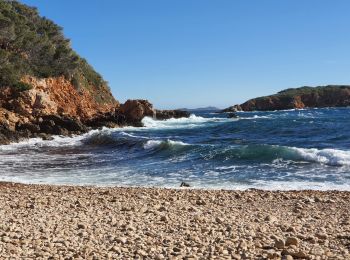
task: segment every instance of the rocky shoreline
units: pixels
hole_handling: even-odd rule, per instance
[[[159,259],[306,259],[349,259],[350,231],[350,192],[330,191],[268,191],[254,190],[240,191],[148,188],[109,188],[36,185],[26,185],[11,183],[0,183],[0,258],[5,259],[12,258],[59,259],[63,258],[86,259],[138,259],[142,258]]]
[[[51,139],[53,135],[68,136],[82,134],[94,129],[105,127],[116,128],[114,127],[132,126],[141,127],[143,118],[147,116],[159,120],[165,120],[171,118],[189,117],[189,112],[178,110],[157,110],[153,108],[153,105],[146,100],[128,100],[123,104],[111,109],[107,112],[99,112],[89,117],[73,117],[68,115],[43,113],[44,110],[39,114],[35,116],[31,115],[24,116],[19,113],[15,113],[4,108],[0,108],[0,145],[19,141],[30,138],[41,138],[46,140]]]

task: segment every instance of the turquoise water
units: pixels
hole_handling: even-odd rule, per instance
[[[65,137],[56,137],[51,141],[36,139],[21,143],[7,146],[0,146],[0,180],[33,183],[68,184],[114,186],[141,186],[178,187],[183,180],[196,188],[213,188],[236,189],[256,188],[267,189],[327,189],[350,190],[350,108],[337,108],[335,109],[319,109],[266,112],[240,112],[238,119],[228,119],[225,114],[218,114],[209,111],[193,114],[190,118],[172,119],[164,121],[156,121],[148,117],[143,120],[145,127],[96,130],[84,135],[71,138]]]

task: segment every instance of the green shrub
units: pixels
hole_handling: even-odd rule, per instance
[[[54,77],[63,75],[74,84],[77,88],[89,87],[91,85],[98,87],[102,86],[106,83],[101,76],[87,62],[87,61],[74,52],[70,46],[70,41],[64,37],[61,27],[44,17],[40,17],[36,8],[29,7],[16,1],[8,0],[0,0],[0,86],[6,86],[15,87],[21,89],[26,89],[23,84],[18,83],[24,75],[30,75],[43,78],[46,77]]]
[[[17,82],[13,87],[18,91],[26,91],[31,89],[32,87],[32,86],[26,83],[22,82]]]

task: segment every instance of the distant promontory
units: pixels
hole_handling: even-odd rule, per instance
[[[314,108],[331,107],[343,107],[350,106],[350,85],[329,85],[325,86],[311,87],[307,86],[297,88],[291,88],[278,92],[277,94],[251,99],[239,105],[232,106],[221,111],[224,112],[249,111],[268,111],[292,109]]]

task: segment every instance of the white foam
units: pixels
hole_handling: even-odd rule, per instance
[[[225,122],[229,120],[225,118],[206,118],[192,114],[187,118],[173,118],[165,120],[154,120],[153,118],[149,117],[145,117],[142,121],[143,125],[148,128],[162,129],[163,128],[189,128],[203,125],[203,123],[212,122]]]
[[[269,116],[263,116],[255,115],[251,117],[241,117],[236,119],[246,120],[250,120],[263,119],[271,119],[271,117]]]
[[[40,138],[33,138],[17,143],[13,143],[8,145],[4,145],[0,146],[0,151],[14,151],[19,149],[28,148],[33,148],[38,147],[36,148],[45,147],[66,146],[72,146],[80,144],[82,139],[85,137],[83,136],[66,137],[58,136],[53,136],[53,140],[44,140]]]
[[[190,145],[181,141],[177,141],[169,140],[169,139],[165,141],[159,140],[150,140],[148,141],[143,145],[144,149],[152,149],[158,147],[162,145],[177,146],[185,146]]]
[[[150,139],[148,137],[133,135],[135,134],[131,134],[127,132],[120,132],[121,135],[130,137],[140,139]]]
[[[158,146],[163,142],[159,140],[150,140],[148,141],[143,145],[144,149],[150,149],[154,148]]]
[[[110,134],[114,132],[119,132],[123,135],[131,137],[148,139],[149,138],[133,135],[126,132],[131,131],[142,131],[148,129],[178,128],[189,128],[199,126],[207,122],[211,122],[228,121],[224,118],[204,118],[193,114],[188,118],[179,118],[177,119],[173,118],[166,120],[155,120],[149,117],[145,117],[142,121],[145,127],[136,127],[130,126],[118,128],[111,128],[103,127],[102,129],[98,129],[92,130],[87,133],[80,135],[74,135],[70,137],[64,136],[53,136],[51,140],[44,140],[40,138],[31,138],[27,140],[7,145],[0,145],[0,151],[13,151],[24,148],[47,147],[72,146],[78,145],[82,144],[82,140],[88,138],[97,134]]]
[[[217,189],[230,190],[245,190],[254,188],[255,189],[266,190],[271,191],[275,191],[282,190],[280,191],[301,190],[317,190],[326,191],[333,190],[346,191],[350,191],[350,183],[346,183],[340,184],[327,182],[307,181],[275,181],[271,180],[265,181],[255,181],[249,184],[240,183],[236,183],[229,181],[222,180],[224,181],[213,183],[209,183],[198,181],[194,181],[190,182],[193,188]]]
[[[267,119],[271,117],[267,116],[262,116],[254,115],[253,118],[255,119],[262,118],[263,119]]]
[[[52,140],[44,140],[41,138],[32,138],[16,143],[12,143],[8,145],[0,145],[0,151],[15,151],[19,149],[28,148],[52,147],[77,146],[81,145],[83,140],[92,136],[99,133],[106,134],[116,131],[117,128],[114,129],[105,127],[101,129],[92,130],[87,133],[80,135],[74,135],[70,137],[64,136],[52,136]]]
[[[294,150],[294,151],[304,159],[308,161],[316,162],[328,165],[335,166],[350,166],[350,151],[346,151],[334,149],[321,149],[321,150],[314,148],[307,149],[305,148],[301,148],[291,147],[290,149]]]
[[[299,108],[295,109],[295,108],[293,109],[283,109],[279,110],[263,111],[260,112],[271,112],[273,113],[276,112],[287,112],[300,111],[309,110],[312,108]]]

